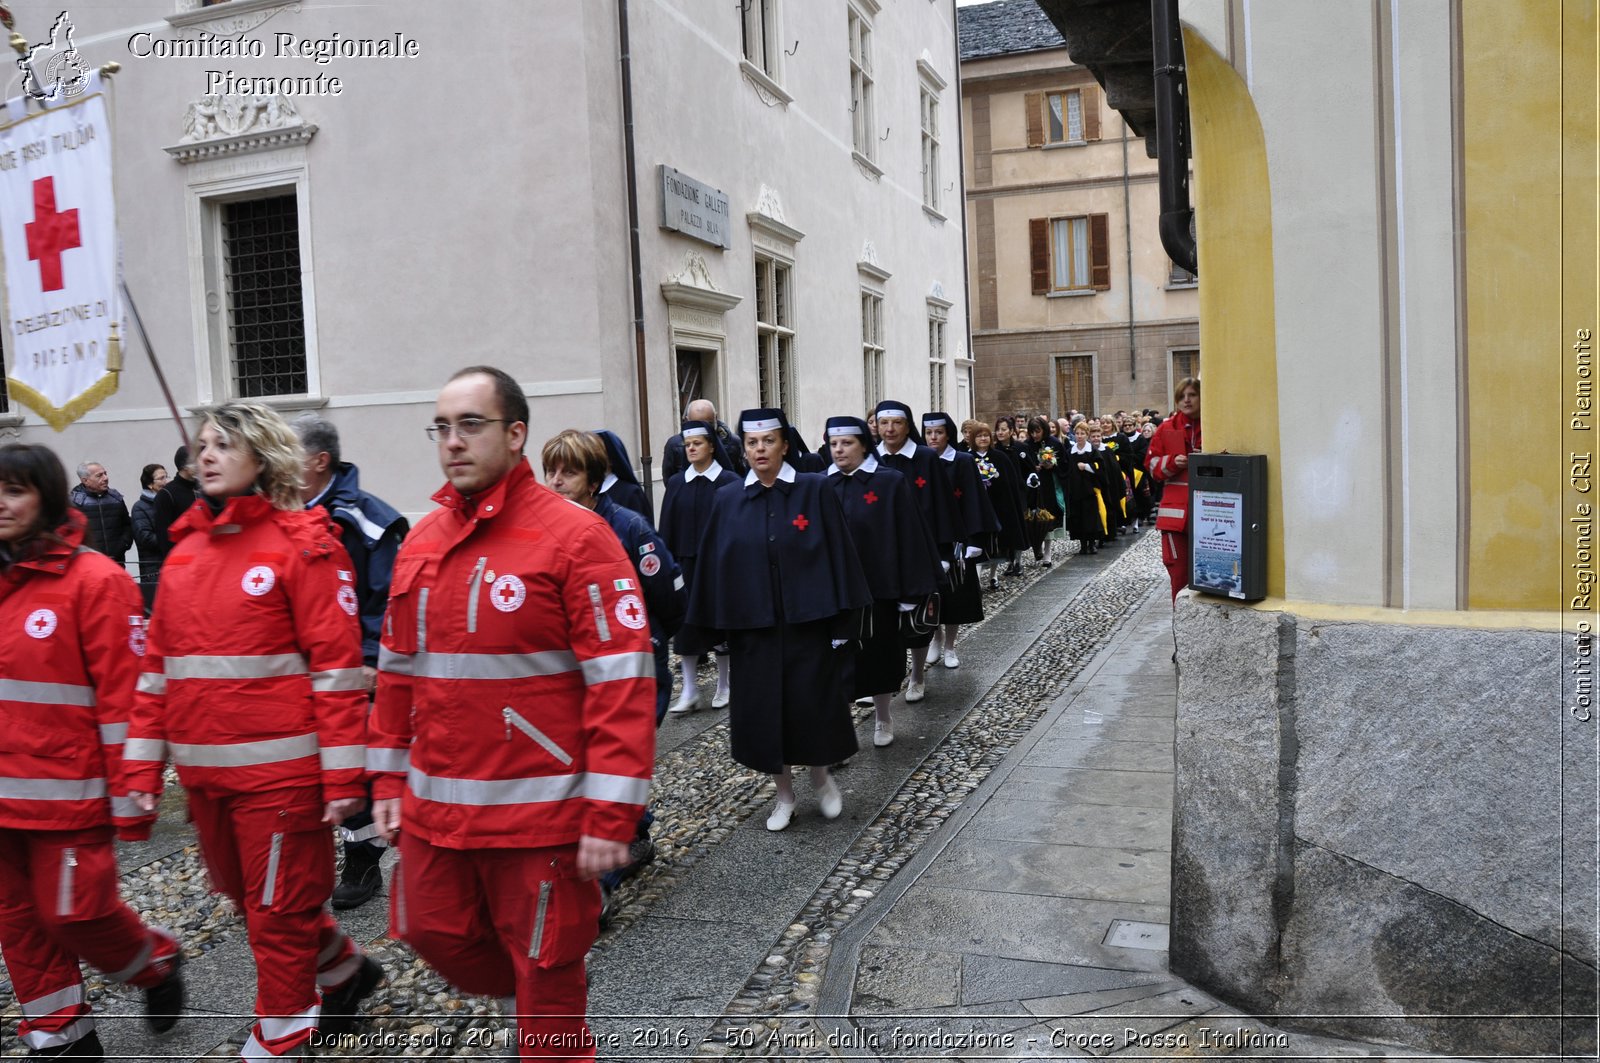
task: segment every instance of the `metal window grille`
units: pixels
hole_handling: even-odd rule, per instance
[[[242,398],[306,394],[308,387],[297,202],[293,193],[224,204],[221,211],[228,300],[227,340],[235,395]]]

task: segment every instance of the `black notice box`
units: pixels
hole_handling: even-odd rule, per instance
[[[1246,602],[1266,598],[1266,456],[1194,453],[1189,456],[1189,485],[1190,587],[1202,591]]]

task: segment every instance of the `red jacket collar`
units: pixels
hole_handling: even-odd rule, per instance
[[[270,500],[259,493],[231,498],[217,515],[213,517],[210,507],[204,496],[198,495],[193,505],[173,523],[169,532],[173,542],[191,530],[209,534],[222,526],[252,524],[271,518],[275,510]]]
[[[470,497],[464,495],[448,482],[431,498],[439,505],[454,510],[464,519],[478,518],[491,519],[505,508],[507,496],[515,490],[520,490],[534,478],[528,461],[524,458],[518,461],[505,476],[485,491]]]
[[[57,574],[64,572],[68,561],[81,547],[86,534],[87,518],[80,510],[69,508],[64,522],[54,530],[54,539],[44,539],[35,555],[13,562],[12,567]]]

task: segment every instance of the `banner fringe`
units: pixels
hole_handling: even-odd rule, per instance
[[[119,385],[119,372],[108,372],[94,384],[70,400],[65,407],[58,408],[39,392],[13,377],[8,377],[6,381],[10,397],[35,412],[58,433],[116,392]]]

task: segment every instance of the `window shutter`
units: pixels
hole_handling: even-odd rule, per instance
[[[1028,147],[1041,147],[1044,143],[1044,92],[1030,92],[1025,95],[1025,104]]]
[[[1101,137],[1100,104],[1100,94],[1096,85],[1085,85],[1080,90],[1080,105],[1082,109],[1082,117],[1084,137],[1085,141],[1098,141]]]
[[[1049,290],[1050,275],[1049,219],[1029,219],[1029,233],[1032,293],[1036,295],[1047,294]]]
[[[1091,288],[1098,290],[1108,290],[1110,286],[1110,255],[1108,239],[1108,216],[1104,214],[1089,215],[1090,249],[1090,272]]]

